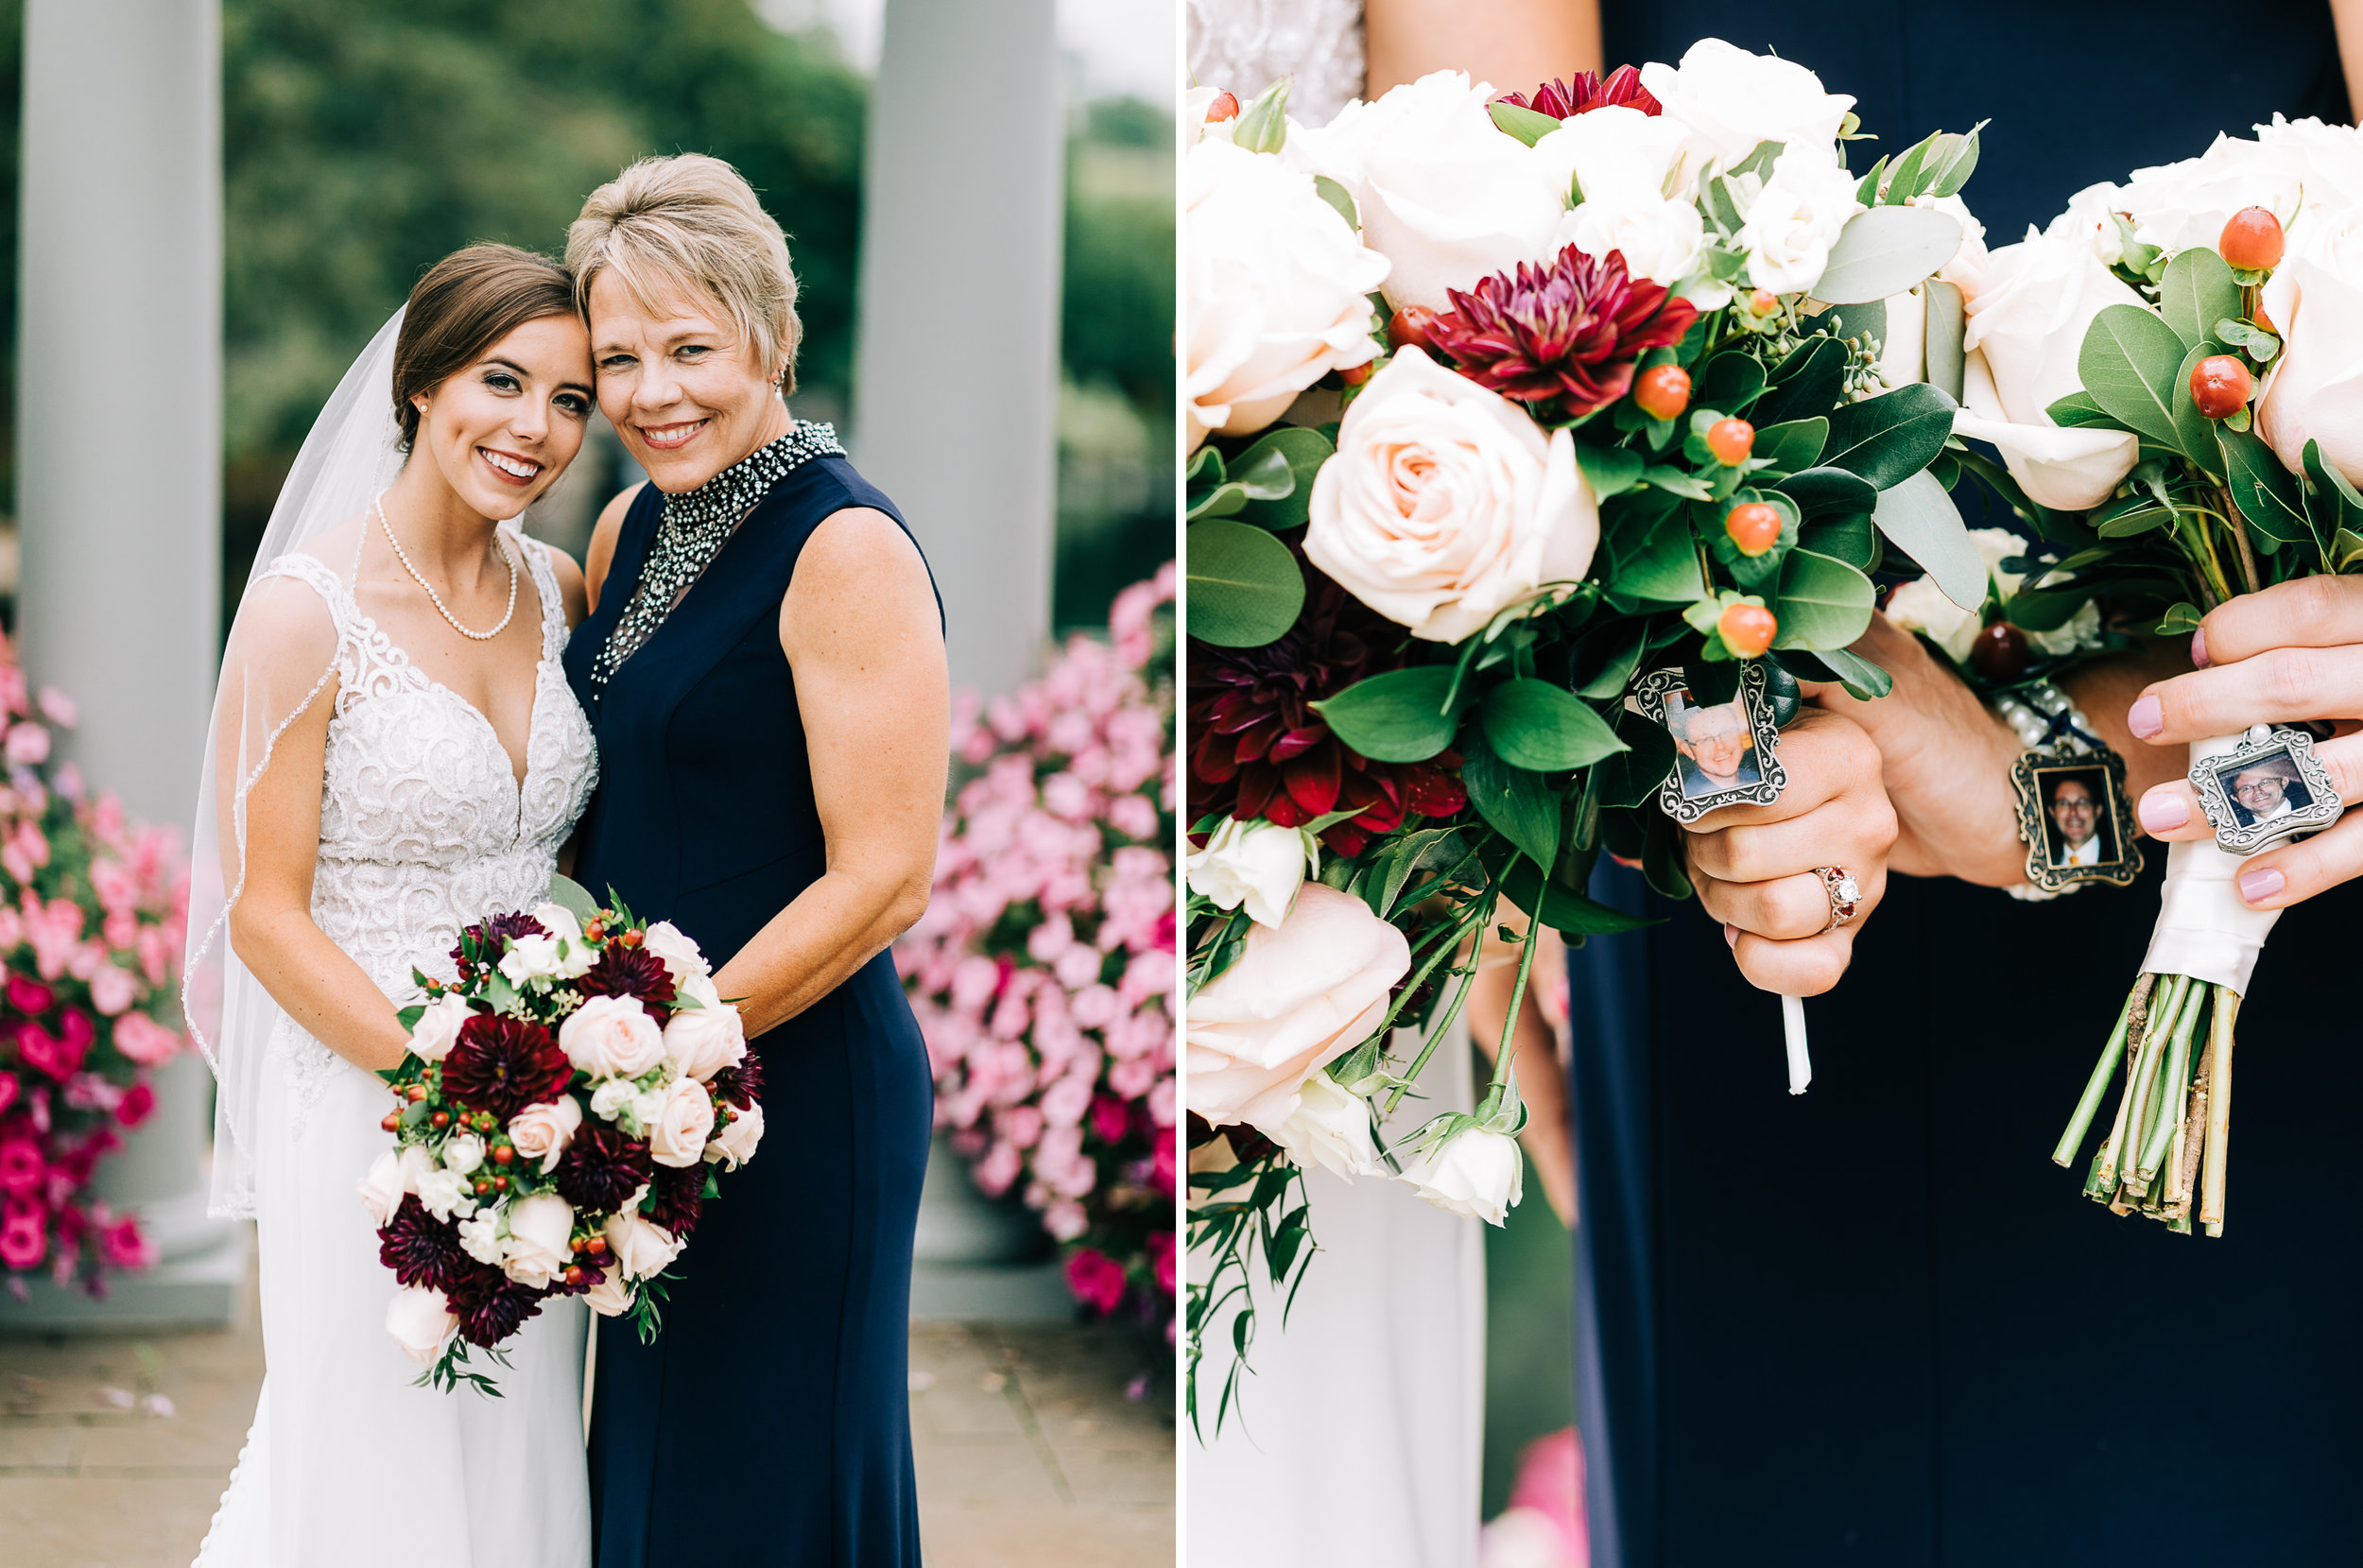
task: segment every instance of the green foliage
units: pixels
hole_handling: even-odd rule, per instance
[[[1191,525],[1184,541],[1190,634],[1221,646],[1259,646],[1274,640],[1289,629],[1303,604],[1304,581],[1293,555],[1268,531],[1244,524],[1218,518]]]
[[[1872,514],[1878,529],[1923,568],[1950,600],[1974,612],[1983,605],[1988,594],[1988,576],[1983,559],[1944,486],[1923,471],[1880,492]]]
[[[1538,679],[1519,677],[1492,688],[1481,709],[1485,739],[1501,758],[1517,767],[1549,773],[1581,767],[1626,748],[1607,723],[1568,691]]]
[[[1932,209],[1903,206],[1878,206],[1854,215],[1832,247],[1828,265],[1814,290],[1815,297],[1832,304],[1854,304],[1878,301],[1911,288],[1950,261],[1961,244],[1962,229],[1952,215]]]
[[[1468,699],[1454,698],[1452,666],[1439,664],[1391,671],[1369,677],[1329,699],[1313,705],[1341,742],[1359,753],[1381,762],[1403,763],[1424,761],[1450,747]],[[1198,633],[1194,598],[1192,630]]]
[[[1943,392],[1923,383],[1912,383],[1862,402],[1840,405],[1831,411],[1829,439],[1821,458],[1822,465],[1845,470],[1865,479],[1877,490],[1887,490],[1926,468],[1939,456],[1950,436],[1956,405]]]
[[[1791,552],[1783,570],[1779,595],[1773,607],[1779,624],[1774,648],[1841,649],[1855,640],[1868,628],[1876,599],[1870,579],[1847,563],[1800,548]]]
[[[2078,358],[2080,381],[2094,403],[2109,416],[2152,442],[2180,453],[2182,449],[2173,417],[2175,377],[2187,351],[2182,339],[2160,317],[2133,304],[2113,304],[2098,312],[2088,329]]]

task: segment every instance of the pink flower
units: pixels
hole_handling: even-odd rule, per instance
[[[20,1084],[14,1073],[0,1070],[0,1112],[5,1112],[17,1099],[20,1090]]]
[[[63,1037],[51,1033],[40,1025],[27,1023],[19,1026],[17,1037],[20,1058],[25,1065],[62,1083],[80,1067],[83,1053]]]
[[[103,1015],[112,1017],[125,1011],[135,999],[137,985],[135,977],[128,971],[113,963],[102,963],[92,974],[89,981],[93,1007]]]
[[[50,737],[47,730],[40,724],[27,722],[14,724],[8,731],[5,742],[5,755],[7,763],[13,767],[33,767],[46,761],[50,753]]]
[[[999,1197],[1007,1192],[1022,1169],[1022,1154],[1015,1145],[1005,1142],[995,1144],[988,1154],[973,1167],[973,1176],[979,1190],[989,1197]]]
[[[143,1233],[136,1216],[128,1216],[99,1231],[100,1254],[108,1266],[120,1269],[134,1270],[149,1268],[157,1260],[157,1249],[154,1243]]]
[[[151,1067],[163,1064],[179,1052],[183,1042],[182,1035],[159,1024],[146,1014],[133,1012],[118,1018],[113,1026],[113,1042],[117,1050],[133,1062]]]
[[[47,1013],[55,1004],[55,991],[51,988],[26,976],[9,975],[6,990],[8,1006],[14,1011],[36,1018]]]
[[[1094,1100],[1091,1110],[1091,1119],[1093,1129],[1102,1142],[1112,1145],[1121,1141],[1129,1130],[1130,1119],[1129,1110],[1125,1102],[1107,1095],[1099,1095]]]
[[[0,1220],[0,1266],[12,1270],[26,1270],[38,1266],[46,1251],[45,1216],[38,1206],[18,1207],[12,1204],[8,1209],[6,1218]]]
[[[1150,1164],[1150,1179],[1152,1186],[1162,1195],[1171,1197],[1175,1191],[1177,1173],[1176,1139],[1170,1136],[1155,1139]]]
[[[1019,1149],[1028,1148],[1039,1141],[1045,1124],[1044,1111],[1029,1103],[999,1109],[994,1114],[993,1125],[996,1133],[1009,1144]]]
[[[19,1137],[0,1143],[0,1192],[17,1198],[26,1198],[40,1187],[46,1173],[46,1164],[38,1145],[29,1138]]]
[[[1089,1228],[1088,1216],[1080,1204],[1070,1201],[1051,1202],[1043,1212],[1043,1226],[1056,1240],[1070,1241],[1081,1236]]]
[[[79,1110],[93,1110],[111,1112],[117,1108],[125,1091],[98,1073],[79,1072],[65,1085],[65,1097],[68,1105]]]
[[[1079,1248],[1066,1261],[1066,1274],[1071,1290],[1078,1300],[1103,1317],[1113,1314],[1122,1302],[1128,1284],[1125,1268],[1104,1253],[1093,1248]]]
[[[115,1117],[119,1125],[127,1129],[137,1128],[151,1114],[156,1102],[152,1088],[146,1081],[135,1083],[124,1091],[114,1109]]]
[[[1176,1252],[1174,1232],[1170,1231],[1150,1232],[1147,1237],[1147,1247],[1159,1288],[1169,1297],[1176,1290]]]
[[[1043,1096],[1041,1104],[1043,1116],[1049,1127],[1073,1129],[1080,1123],[1091,1103],[1094,1087],[1091,1078],[1070,1076],[1058,1080]]]
[[[40,710],[51,722],[65,728],[74,728],[78,722],[78,708],[67,694],[54,686],[43,686],[39,692],[37,700]]]

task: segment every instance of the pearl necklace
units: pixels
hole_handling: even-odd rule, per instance
[[[480,642],[493,640],[512,622],[517,601],[518,574],[515,561],[505,546],[496,544],[509,570],[509,593],[507,612],[491,630],[476,631],[462,624],[446,606],[435,589],[412,563],[390,526],[382,508],[382,491],[373,503],[387,538],[405,569],[424,591],[441,616],[464,637]]]

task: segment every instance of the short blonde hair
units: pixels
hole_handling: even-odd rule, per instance
[[[791,393],[802,326],[795,308],[798,287],[783,232],[738,172],[724,161],[695,153],[641,159],[590,196],[568,233],[564,263],[574,281],[576,302],[587,323],[591,285],[601,271],[612,267],[636,304],[654,313],[664,296],[706,297],[720,306],[743,340],[753,342],[762,363],[785,363],[782,391]]]

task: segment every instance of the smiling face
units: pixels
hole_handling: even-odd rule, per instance
[[[2089,787],[2078,780],[2066,780],[2057,785],[2051,801],[2051,817],[2065,842],[2072,847],[2079,847],[2093,836],[2096,829],[2096,814],[2095,801]]]
[[[2259,767],[2241,771],[2234,779],[2231,790],[2232,798],[2251,815],[2261,818],[2278,809],[2285,800],[2288,782],[2287,777],[2276,771]]]
[[[672,297],[645,309],[611,268],[596,274],[589,291],[590,339],[596,367],[598,405],[658,490],[671,494],[693,490],[787,431],[791,422],[774,385],[782,367],[758,362],[755,346],[744,340],[714,303]]]
[[[1753,742],[1749,722],[1735,702],[1713,707],[1694,709],[1689,714],[1684,732],[1676,736],[1677,750],[1692,761],[1697,769],[1720,789],[1735,783],[1745,758]]]
[[[412,402],[422,412],[412,457],[427,457],[450,489],[481,516],[497,520],[512,519],[548,490],[578,452],[595,401],[588,335],[578,318],[554,315],[526,322],[486,349],[478,358]]]

